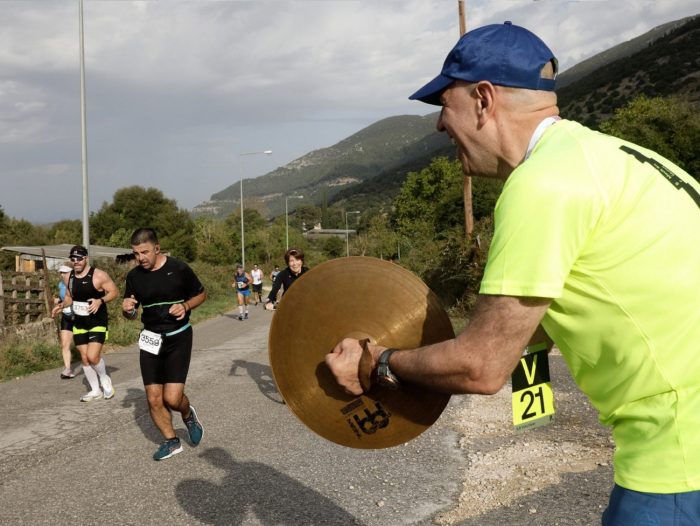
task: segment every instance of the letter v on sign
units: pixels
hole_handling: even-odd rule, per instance
[[[534,383],[537,365],[538,354],[534,354],[533,359],[532,365],[532,369],[529,369],[525,358],[521,358],[520,362],[521,361],[528,385],[532,385]]]

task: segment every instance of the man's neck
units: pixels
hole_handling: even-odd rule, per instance
[[[156,257],[155,263],[151,271],[156,271],[163,267],[168,257],[163,254],[157,254]]]
[[[90,265],[86,265],[82,272],[78,274],[77,272],[75,275],[78,278],[82,278],[86,276],[88,274],[91,267]]]
[[[505,180],[515,168],[521,164],[525,159],[530,141],[539,124],[548,117],[558,117],[558,108],[555,106],[521,116],[517,116],[512,119],[509,126],[502,128],[506,130],[505,135],[501,137],[504,150],[503,155],[499,164],[499,177]]]

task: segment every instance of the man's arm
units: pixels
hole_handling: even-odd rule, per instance
[[[181,303],[173,304],[169,309],[169,314],[173,315],[178,320],[183,319],[188,312],[202,304],[206,300],[207,296],[206,290],[205,290]]]
[[[105,304],[110,301],[116,298],[119,294],[118,288],[109,275],[105,272],[99,269],[95,269],[93,276],[93,286],[99,291],[105,291],[104,297],[100,298],[101,302]],[[101,304],[93,300],[87,310],[92,314],[96,313]]]
[[[457,338],[420,348],[393,353],[390,360],[390,368],[401,380],[421,385],[441,392],[492,394],[498,392],[508,379],[550,304],[550,299],[479,295],[469,326]],[[344,339],[326,357],[326,363],[342,387],[351,394],[358,395],[362,393],[358,375],[359,359],[363,351],[355,339]],[[384,347],[370,345],[374,370]]]
[[[273,282],[271,290],[265,302],[266,303],[272,303],[276,300],[277,296],[282,284],[282,272],[278,273]]]

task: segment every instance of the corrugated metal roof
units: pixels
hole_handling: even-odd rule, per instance
[[[2,250],[19,253],[25,255],[41,257],[43,249],[47,258],[58,259],[68,259],[69,254],[72,244],[61,244],[57,245],[33,246],[14,246],[2,247]],[[115,259],[119,256],[129,255],[132,254],[132,249],[128,248],[108,247],[96,245],[89,246],[89,255],[92,259],[98,257]]]

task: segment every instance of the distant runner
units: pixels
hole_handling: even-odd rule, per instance
[[[251,294],[251,289],[252,279],[251,275],[246,272],[241,264],[237,264],[236,271],[232,283],[232,287],[236,289],[239,313],[238,319],[241,321],[247,320],[249,316],[248,310],[248,306]]]
[[[253,282],[253,289],[254,303],[256,307],[262,300],[262,295],[263,280],[264,272],[259,267],[256,263],[251,271],[251,275]]]
[[[52,317],[54,317],[60,312],[62,313],[60,324],[60,340],[62,357],[64,362],[64,368],[59,375],[63,379],[70,379],[76,376],[71,367],[71,346],[73,342],[73,321],[74,317],[71,307],[62,307],[64,302],[69,282],[69,277],[72,270],[70,266],[64,264],[59,267],[60,279],[58,284],[59,296],[54,301],[54,308],[52,312]]]

